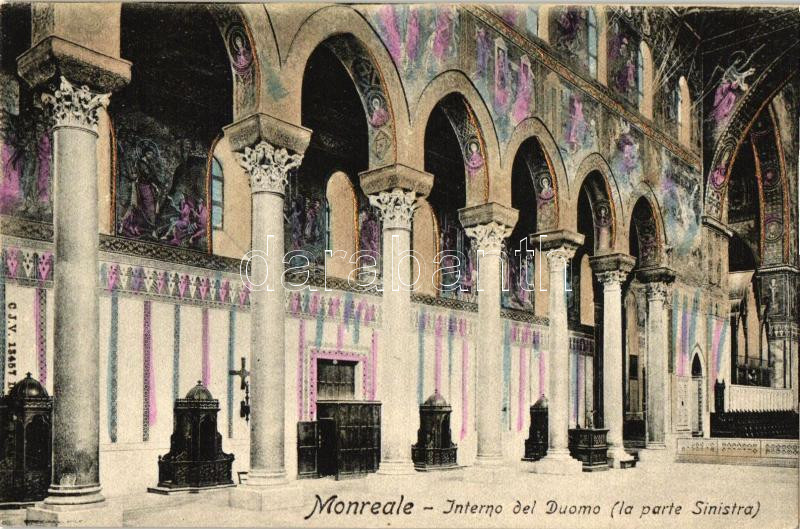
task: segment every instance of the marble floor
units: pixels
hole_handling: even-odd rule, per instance
[[[297,509],[280,509],[268,512],[254,512],[228,508],[228,490],[169,497],[147,494],[112,499],[123,507],[125,526],[169,526],[230,527],[240,526],[313,527],[475,527],[642,528],[681,527],[748,528],[793,528],[798,526],[798,469],[745,466],[677,463],[661,466],[640,464],[636,468],[570,476],[536,475],[521,464],[485,472],[474,468],[441,473],[423,473],[404,477],[372,475],[365,478],[337,481],[332,479],[304,480],[299,482],[304,507]]]

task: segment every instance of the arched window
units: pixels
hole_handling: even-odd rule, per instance
[[[688,145],[691,141],[691,100],[689,92],[688,84],[685,77],[681,76],[675,90],[675,105],[677,116],[676,122],[678,123],[679,138],[682,144]]]
[[[637,90],[638,104],[640,109],[643,109],[645,92],[644,60],[643,53],[642,49],[640,48],[637,54],[637,65],[636,69],[637,81]]]
[[[211,172],[211,220],[213,229],[223,229],[223,208],[224,186],[224,180],[222,167],[216,157],[212,157]]]
[[[587,37],[588,53],[588,62],[590,74],[593,77],[597,78],[598,37],[596,16],[593,8],[588,8],[587,19],[588,33]]]

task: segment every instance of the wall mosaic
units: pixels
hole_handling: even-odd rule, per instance
[[[168,126],[141,112],[137,112],[115,121],[117,161],[114,187],[115,209],[115,228],[118,235],[135,239],[160,242],[174,246],[203,250],[208,248],[209,211],[208,206],[207,173],[210,145],[198,139],[194,140],[190,131],[182,131],[173,126]]]
[[[0,109],[0,168],[2,172],[2,181],[0,181],[0,213],[48,222],[52,217],[52,179],[51,175],[52,153],[52,141],[43,112],[39,107],[29,105],[28,108],[16,115]]]
[[[679,259],[691,255],[693,259],[699,259],[700,246],[699,240],[702,206],[702,191],[698,176],[684,164],[675,158],[665,155],[662,164],[661,191],[663,198],[661,202],[662,214],[668,241],[674,252],[676,266],[683,262]],[[690,270],[696,267],[687,263],[686,269]]]
[[[388,49],[402,77],[409,85],[411,93],[420,93],[427,81],[439,73],[457,64],[459,40],[459,18],[456,8],[452,6],[398,5],[386,5],[379,7],[372,7],[365,9],[369,18],[379,30],[378,32]]]

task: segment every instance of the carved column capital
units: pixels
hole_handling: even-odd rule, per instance
[[[263,140],[251,147],[245,147],[243,153],[236,153],[236,158],[250,177],[251,193],[271,193],[280,195],[284,194],[289,172],[302,164],[303,154],[290,154],[286,149],[281,147],[277,148]]]
[[[62,75],[58,89],[54,89],[52,94],[48,93],[42,93],[42,101],[50,110],[54,127],[75,127],[85,129],[96,134],[100,110],[106,108],[110,101],[110,93],[102,94],[94,92],[86,85],[78,86],[74,85]]]
[[[465,228],[465,234],[472,239],[475,250],[483,250],[485,254],[499,254],[502,248],[504,239],[510,235],[511,229],[506,225],[496,222],[488,222],[490,223],[476,225]]]
[[[546,253],[546,256],[548,260],[548,266],[551,272],[560,271],[566,268],[570,259],[575,255],[576,249],[573,245],[564,245],[550,248]]]
[[[648,303],[665,303],[669,292],[669,286],[663,282],[650,282],[645,285],[646,291],[646,295]]]
[[[368,196],[371,205],[378,210],[383,223],[383,229],[401,229],[410,230],[412,222],[413,214],[418,205],[416,198],[416,193],[412,191],[406,191],[400,188],[395,188],[390,191],[383,191]]]
[[[605,290],[619,290],[623,281],[627,278],[627,272],[620,270],[610,270],[596,273],[598,281],[603,284]]]

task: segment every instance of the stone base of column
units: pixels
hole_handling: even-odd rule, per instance
[[[25,521],[27,525],[49,526],[86,527],[123,527],[123,515],[122,508],[104,501],[90,504],[70,505],[53,505],[45,502],[27,509]]]
[[[633,456],[625,451],[622,447],[611,447],[608,451],[609,466],[616,469],[622,469],[634,467],[635,460]]]
[[[301,508],[304,503],[301,487],[296,483],[287,481],[281,484],[262,486],[256,486],[249,484],[240,486],[230,489],[228,505],[233,508],[254,511],[269,511],[295,509]]]
[[[382,475],[412,475],[416,473],[412,460],[408,459],[409,460],[393,460],[381,461],[379,465],[379,469],[377,470],[377,474]]]
[[[555,450],[550,447],[546,456],[539,460],[531,464],[531,472],[539,474],[571,475],[582,473],[583,467],[582,462],[571,457],[568,450]]]
[[[648,467],[653,466],[667,465],[674,462],[674,453],[667,449],[666,445],[662,444],[649,444],[646,448],[638,452],[639,463],[647,465]]]
[[[504,460],[502,454],[492,454],[488,455],[482,454],[478,454],[474,463],[475,467],[496,467],[504,465]]]

